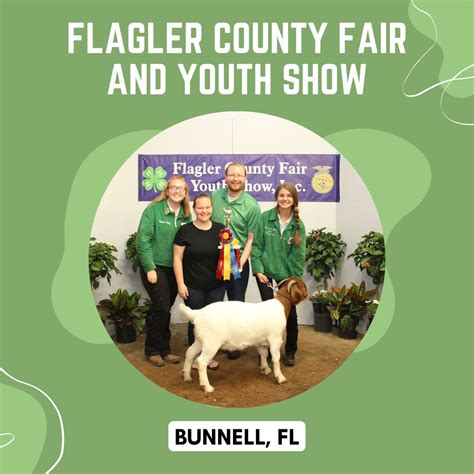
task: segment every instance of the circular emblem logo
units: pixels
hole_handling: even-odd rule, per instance
[[[334,180],[332,176],[328,172],[328,166],[317,166],[313,168],[318,170],[314,175],[312,179],[312,188],[317,192],[321,194],[325,194],[331,191],[334,186]]]

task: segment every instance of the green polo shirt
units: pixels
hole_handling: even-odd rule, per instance
[[[225,224],[224,209],[231,209],[231,229],[234,233],[234,237],[238,239],[242,251],[246,244],[248,237],[248,233],[257,233],[261,213],[259,205],[256,200],[244,191],[236,200],[229,202],[227,194],[227,187],[215,191],[212,195],[212,201],[213,209],[212,220],[220,223]]]
[[[137,238],[137,251],[143,270],[147,272],[155,268],[157,265],[169,267],[173,267],[173,244],[176,232],[183,225],[193,220],[191,216],[185,218],[182,206],[176,214],[170,209],[166,199],[149,205],[144,211],[140,221]]]
[[[277,212],[275,208],[266,211],[262,214],[258,231],[254,239],[251,257],[253,273],[263,273],[268,277],[277,280],[281,280],[290,276],[295,276],[302,279],[304,268],[304,263],[306,243],[306,233],[304,224],[300,217],[300,230],[301,242],[299,247],[294,246],[294,237],[296,230],[296,224],[293,216],[282,234],[280,232],[280,225]]]

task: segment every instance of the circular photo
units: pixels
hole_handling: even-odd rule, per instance
[[[132,154],[111,180],[99,205],[92,228],[89,255],[89,272],[93,296],[105,328],[123,356],[151,381],[178,396],[195,402],[224,407],[255,407],[286,400],[315,387],[343,364],[362,340],[376,314],[385,271],[385,250],[381,225],[374,202],[359,175],[339,152],[318,135],[290,121],[264,114],[244,112],[223,112],[193,118],[159,133]]]

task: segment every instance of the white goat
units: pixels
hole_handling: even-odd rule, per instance
[[[280,369],[280,350],[288,316],[292,305],[296,304],[307,298],[307,289],[305,283],[293,276],[283,282],[275,298],[259,303],[246,303],[235,301],[219,302],[211,304],[199,310],[193,310],[181,303],[180,310],[194,325],[195,341],[187,350],[183,369],[184,381],[191,381],[191,364],[197,354],[201,353],[197,359],[200,384],[208,394],[215,389],[210,385],[207,373],[207,366],[220,348],[227,350],[241,350],[250,346],[256,346],[260,356],[260,372],[266,375],[272,372],[267,362],[268,348],[271,352],[275,377],[280,384],[287,381]]]

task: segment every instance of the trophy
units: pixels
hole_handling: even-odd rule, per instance
[[[231,220],[232,210],[230,209],[225,209],[225,208],[223,209],[224,215],[224,223],[225,227],[230,228],[232,224],[232,218]]]

